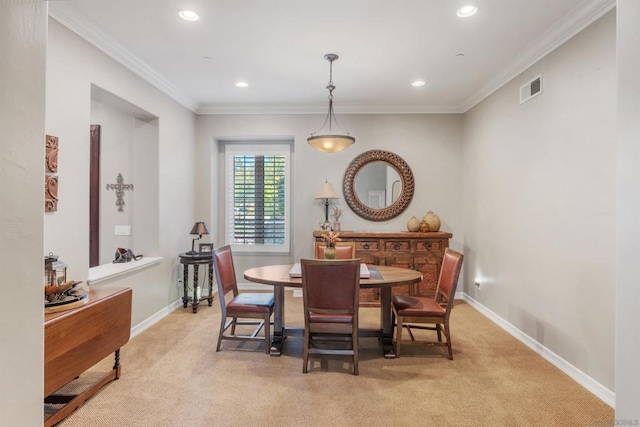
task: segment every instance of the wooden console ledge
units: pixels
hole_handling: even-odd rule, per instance
[[[45,315],[44,328],[44,403],[66,405],[44,420],[44,426],[49,427],[61,421],[100,389],[103,385],[120,377],[119,349],[129,340],[131,325],[132,291],[128,288],[89,288],[88,301],[84,306],[69,310]],[[76,395],[62,395],[54,393],[112,353],[116,354],[113,368],[96,383],[84,391]]]

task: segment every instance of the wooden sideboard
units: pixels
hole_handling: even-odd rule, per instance
[[[453,234],[445,232],[398,232],[394,233],[384,232],[363,232],[341,231],[339,236],[342,241],[355,241],[356,257],[361,259],[365,264],[382,265],[414,269],[422,272],[423,280],[415,285],[394,287],[393,294],[401,294],[434,296],[445,250],[449,245],[449,240]],[[379,291],[375,289],[361,289],[360,300],[363,305],[377,305],[379,301]],[[315,231],[313,235],[316,241],[322,241],[322,231]]]
[[[58,423],[95,393],[105,384],[120,377],[119,349],[129,340],[131,325],[132,290],[128,288],[104,288],[96,287],[89,290],[87,304],[70,310],[45,315],[44,328],[44,403],[66,405],[44,420],[45,427]],[[78,394],[62,394],[56,392],[112,353],[116,353],[114,367],[97,382]]]

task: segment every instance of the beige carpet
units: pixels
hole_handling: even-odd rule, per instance
[[[262,344],[225,341],[221,352],[215,352],[220,317],[217,298],[213,307],[201,306],[197,314],[181,308],[129,342],[121,351],[122,378],[109,384],[59,425],[65,426],[382,426],[593,426],[614,419],[614,410],[465,303],[459,302],[451,315],[454,361],[440,356],[446,348],[422,347],[403,347],[403,357],[393,360],[384,359],[377,338],[360,338],[360,376],[353,376],[348,358],[314,359],[309,374],[302,374],[301,337],[287,338],[282,357],[267,357]],[[302,325],[302,300],[286,293],[286,320],[288,325]],[[379,311],[374,308],[361,308],[361,327],[378,325]],[[113,361],[109,357],[96,370],[108,370]],[[91,371],[76,381],[76,388],[92,376]]]

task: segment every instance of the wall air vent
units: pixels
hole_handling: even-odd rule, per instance
[[[538,95],[542,93],[542,76],[541,74],[536,77],[522,86],[520,88],[520,105],[528,101]]]

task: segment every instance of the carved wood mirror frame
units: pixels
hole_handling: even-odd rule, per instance
[[[343,191],[345,199],[350,208],[359,216],[365,219],[373,221],[383,221],[391,219],[399,215],[407,208],[411,201],[414,193],[415,184],[413,175],[410,167],[401,157],[394,153],[381,150],[370,150],[359,155],[350,163],[345,173],[343,181]],[[402,190],[400,195],[396,201],[391,205],[385,208],[379,209],[369,207],[360,201],[355,192],[355,179],[357,174],[363,167],[372,162],[383,162],[395,168],[400,176],[402,183]]]

